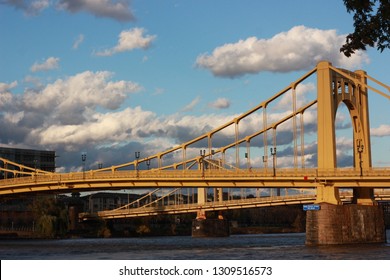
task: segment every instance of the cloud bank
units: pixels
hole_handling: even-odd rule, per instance
[[[85,71],[70,76],[57,79],[45,84],[37,78],[32,77],[26,78],[33,87],[27,88],[17,94],[11,94],[21,88],[20,82],[0,83],[0,124],[3,128],[0,137],[0,143],[6,146],[53,149],[60,155],[60,166],[72,169],[79,160],[79,151],[88,151],[88,164],[92,169],[95,161],[103,162],[105,166],[134,160],[134,151],[142,151],[142,156],[150,155],[190,140],[237,117],[237,115],[208,114],[193,116],[189,114],[201,101],[200,96],[194,97],[179,113],[166,116],[159,116],[138,106],[127,105],[131,95],[142,91],[144,86],[132,81],[123,80],[115,81],[113,72],[103,71]],[[233,78],[264,71],[279,72],[286,72],[311,68],[320,60],[326,59],[348,68],[369,61],[363,52],[349,59],[339,54],[337,44],[344,41],[343,36],[337,35],[336,31],[313,29],[302,26],[297,26],[270,39],[260,39],[253,37],[216,48],[212,53],[198,56],[196,65],[209,70],[216,76]],[[147,35],[144,28],[134,28],[120,32],[117,45],[95,54],[103,56],[111,56],[118,53],[150,48],[157,35]],[[124,5],[130,1],[76,1],[60,1],[70,5],[62,8],[72,12],[85,11],[95,5],[101,9],[110,4]],[[257,129],[262,128],[262,115],[255,114],[240,123],[240,135],[250,135]],[[269,122],[280,120],[291,108],[291,98],[285,95],[274,108],[277,112],[269,113]],[[30,70],[34,72],[53,70],[59,67],[59,58],[49,57],[45,61],[34,64]],[[218,134],[213,139],[213,145],[220,147],[231,143],[234,138],[234,127]],[[281,125],[278,129],[278,145],[290,145],[292,140],[291,125]],[[297,86],[298,108],[306,101],[306,94],[315,91],[315,84],[306,83]],[[305,133],[316,133],[316,115],[309,110],[305,114]],[[225,98],[220,98],[208,104],[210,108],[223,109],[230,107],[230,101]],[[278,160],[286,166],[291,166],[291,149],[286,148],[279,156]],[[373,136],[390,136],[388,125],[384,125],[370,130]],[[315,143],[306,143],[313,150],[306,153],[308,163],[316,165]],[[202,143],[189,148],[188,155],[193,151],[196,156]],[[258,149],[262,147],[262,136],[251,144]],[[81,34],[74,43],[75,50],[82,43],[84,38]],[[251,159],[261,165],[261,151]],[[340,157],[350,158],[350,155],[341,152]],[[20,1],[6,1],[15,4],[28,2]],[[155,95],[164,90],[157,88]]]

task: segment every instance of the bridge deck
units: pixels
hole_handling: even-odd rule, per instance
[[[92,171],[62,174],[55,173],[28,177],[19,177],[0,181],[0,194],[12,194],[22,192],[32,192],[47,191],[68,192],[73,190],[84,191],[89,191],[102,189],[147,188],[198,187],[251,188],[278,188],[282,187],[291,188],[313,188],[319,185],[336,186],[342,188],[355,187],[390,188],[390,168],[372,168],[363,170],[363,176],[360,176],[360,169],[339,169],[329,170],[307,169],[278,169],[274,178],[272,170],[256,169],[222,170],[152,170],[101,172]]]

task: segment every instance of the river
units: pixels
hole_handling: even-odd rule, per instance
[[[305,233],[291,234],[267,234],[245,235],[234,235],[224,238],[193,238],[189,236],[159,237],[131,238],[85,239],[37,240],[25,240],[21,239],[9,240],[0,240],[0,259],[5,260],[157,260],[176,260],[180,259],[184,260],[231,259],[243,260],[247,259],[288,260],[335,260],[339,259],[350,260],[390,260],[390,230],[387,230],[387,244],[365,244],[309,247],[305,245]]]

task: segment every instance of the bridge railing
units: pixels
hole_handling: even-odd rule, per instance
[[[0,180],[0,186],[23,184],[41,184],[47,182],[67,183],[85,181],[93,181],[97,180],[108,181],[118,179],[143,180],[173,179],[178,178],[184,179],[217,178],[252,178],[250,177],[267,178],[274,177],[273,168],[263,169],[250,168],[252,169],[233,169],[229,170],[221,169],[197,170],[130,170],[110,172],[95,172],[91,171],[68,173],[54,173],[42,175],[36,175],[12,178]],[[276,168],[275,173],[275,178],[287,178],[311,180],[327,178],[354,177],[381,177],[390,176],[390,168],[367,168],[363,169],[357,168],[317,169],[313,168],[308,168],[304,169],[300,168]]]

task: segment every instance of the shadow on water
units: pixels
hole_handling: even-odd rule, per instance
[[[390,259],[390,232],[388,229],[387,234],[388,239],[386,244],[365,244],[333,246],[321,246],[317,247],[305,246],[305,233],[291,234],[267,234],[245,235],[234,235],[224,238],[193,238],[188,236],[180,237],[119,238],[105,239],[74,239],[52,240],[0,240],[0,259],[11,259],[15,260],[22,259],[40,259],[44,260],[53,259],[62,259],[66,260],[81,259],[95,260],[102,259],[120,260],[131,259],[233,259],[259,259],[278,260],[293,259],[297,260],[328,259]]]

